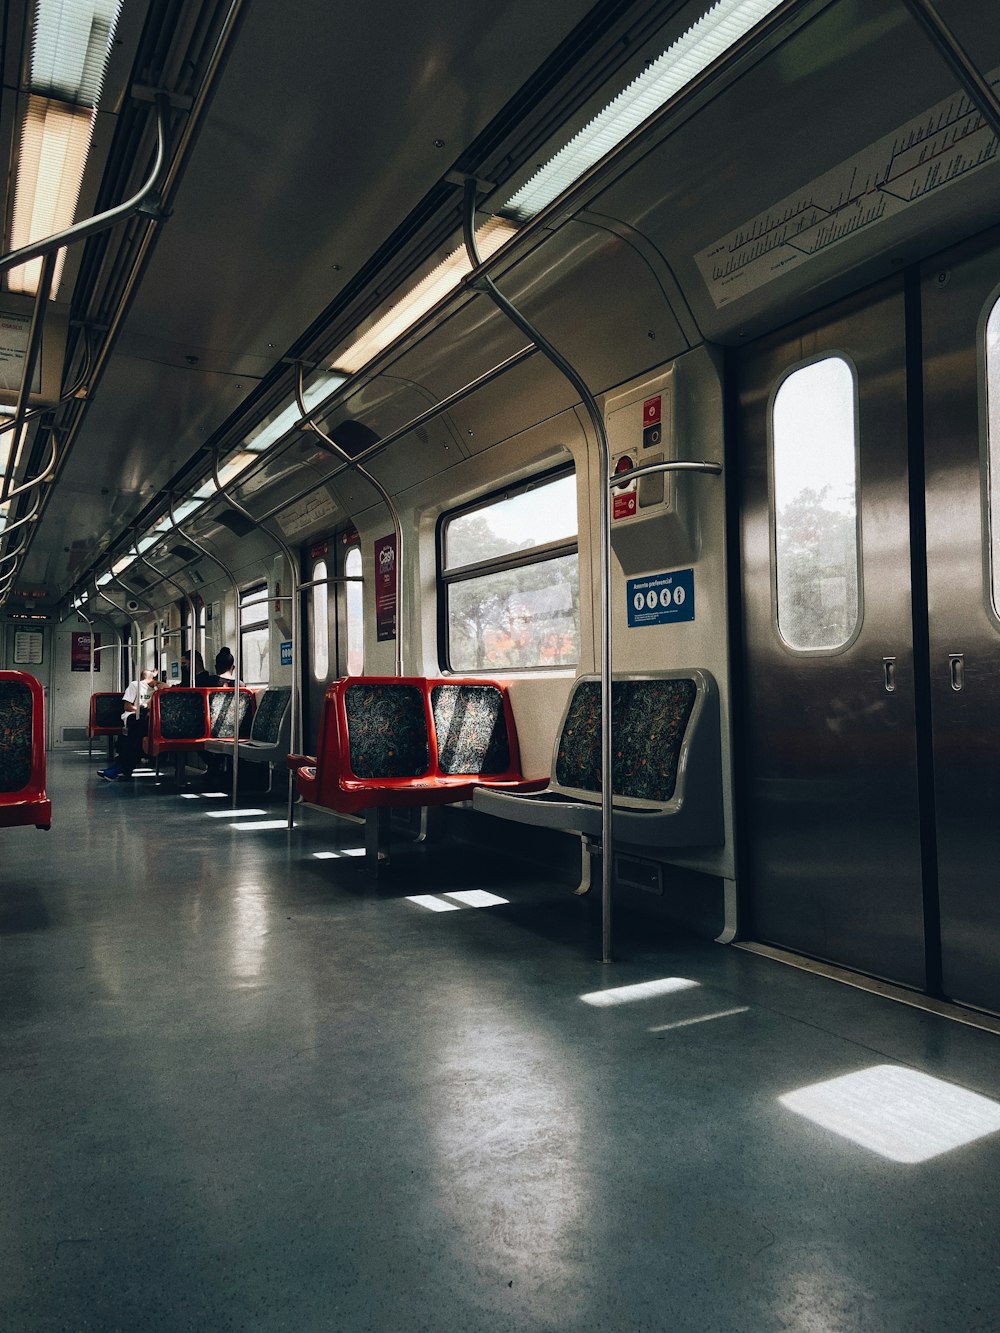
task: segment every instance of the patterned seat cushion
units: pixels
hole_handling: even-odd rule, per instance
[[[160,734],[164,740],[176,740],[202,736],[204,729],[204,704],[202,695],[189,693],[185,689],[163,690],[159,695],[159,716]]]
[[[413,685],[393,684],[358,684],[346,689],[344,699],[350,742],[350,768],[357,778],[417,777],[426,774],[429,764],[429,743],[422,691]]]
[[[0,685],[0,792],[19,792],[28,785],[31,775],[32,711],[32,696],[28,686],[19,681],[2,681]]]
[[[683,679],[615,681],[612,688],[613,756],[613,790],[617,795],[663,803],[673,798],[681,747],[696,695],[694,680]],[[577,684],[560,738],[556,763],[556,780],[561,786],[597,792],[601,791],[600,716],[600,682],[587,680]]]
[[[121,695],[108,693],[106,694],[97,694],[94,698],[94,725],[100,727],[121,729],[123,708]]]
[[[253,721],[251,732],[251,739],[262,744],[274,745],[278,742],[282,723],[286,710],[290,706],[291,690],[287,687],[271,687],[266,690],[259,702]]]
[[[492,685],[446,684],[433,687],[431,694],[432,708],[438,747],[438,762],[442,772],[451,775],[503,773],[510,765],[510,753],[501,691]]]
[[[234,738],[234,709],[233,704],[234,690],[225,688],[211,692],[209,699],[210,735],[215,738]],[[250,703],[250,695],[241,691],[239,695],[239,728],[241,736],[245,734],[248,708]]]

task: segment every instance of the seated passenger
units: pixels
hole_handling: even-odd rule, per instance
[[[216,677],[214,683],[219,686],[233,686],[235,681],[235,659],[229,647],[222,647],[216,657],[215,662]]]
[[[181,674],[180,685],[189,687],[193,685],[199,688],[210,687],[217,684],[217,677],[206,671],[201,653],[195,649],[194,655],[195,669],[193,683],[191,679],[191,652],[186,650],[181,656]]]
[[[107,781],[130,780],[142,754],[142,741],[148,732],[149,721],[148,710],[149,701],[155,691],[163,687],[155,669],[144,669],[137,680],[131,682],[122,696],[123,711],[122,718],[124,730],[117,743],[117,762],[99,771],[98,776]]]

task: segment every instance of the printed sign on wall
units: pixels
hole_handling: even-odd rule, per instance
[[[396,542],[395,533],[376,541],[374,546],[375,560],[375,598],[377,641],[393,640],[396,636]]]
[[[281,641],[279,647],[279,658],[281,666],[292,666],[292,640]]]
[[[91,635],[87,632],[74,632],[71,636],[71,672],[90,672],[90,647]],[[101,645],[101,639],[100,634],[95,634],[94,639],[95,658],[94,663],[94,671],[100,671],[101,665],[101,659],[98,651]]]
[[[631,628],[695,620],[694,572],[692,568],[627,580],[628,624]]]

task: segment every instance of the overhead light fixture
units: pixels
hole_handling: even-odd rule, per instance
[[[31,89],[67,103],[94,108],[99,100],[107,61],[121,6],[121,0],[36,0],[31,60]]]
[[[12,251],[65,230],[73,223],[96,117],[96,110],[120,8],[120,0],[36,0],[29,91],[18,155],[10,241]],[[36,295],[43,261],[37,258],[8,273],[9,290]],[[50,296],[56,297],[66,252],[60,252],[56,263]]]
[[[545,164],[506,202],[501,211],[523,222],[538,214],[667,102],[784,1],[780,0],[718,0],[676,41],[657,58]]]
[[[349,347],[332,358],[332,368],[353,375],[404,333],[456,287],[471,270],[471,265],[464,245],[454,250],[429,274],[397,301]],[[477,230],[476,239],[482,260],[488,259],[517,232],[517,225],[507,218],[493,217]]]
[[[96,584],[98,588],[104,587],[111,582],[114,576],[111,571],[108,571],[96,580]]]
[[[263,453],[303,420],[298,401],[294,399],[276,415],[259,424],[245,439],[244,448],[255,453]],[[303,400],[307,409],[312,409],[347,381],[347,375],[333,371],[325,370],[320,372],[303,391]]]

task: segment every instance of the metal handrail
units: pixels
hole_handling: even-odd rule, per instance
[[[268,536],[283,553],[289,569],[292,619],[292,655],[289,734],[298,753],[302,748],[302,715],[299,685],[299,662],[301,650],[301,623],[300,591],[296,557],[283,538],[265,528],[227,488],[230,483],[223,484],[219,472],[219,457],[217,453],[213,456],[213,475],[218,492],[238,511]],[[286,818],[288,829],[293,828],[293,783],[289,777]],[[235,768],[238,761],[239,737],[234,729],[234,804],[236,799],[235,782]],[[237,685],[240,677],[239,659],[237,655],[236,675]],[[235,600],[239,608],[239,591],[235,589]]]
[[[296,385],[297,401],[304,418],[304,426],[314,432],[323,443],[353,471],[372,486],[388,510],[393,527],[396,542],[394,558],[395,610],[395,675],[403,676],[402,633],[403,628],[402,600],[403,539],[401,522],[395,503],[386,488],[361,464],[354,459],[313,421],[304,402],[302,366],[300,362]]]
[[[613,827],[611,686],[612,678],[610,585],[611,581],[610,498],[608,487],[602,486],[599,498],[600,624],[600,675],[602,718],[601,736],[602,812],[601,864],[602,870],[602,962],[611,961],[612,939]],[[501,293],[481,264],[474,227],[477,186],[473,178],[465,182],[463,226],[466,250],[474,270],[480,271],[474,289],[483,291],[509,320],[527,336],[580,396],[595,433],[602,476],[610,475],[610,447],[603,415],[591,391],[580,373],[530,322],[510,300]]]
[[[220,567],[230,582],[234,598],[235,634],[234,665],[234,735],[232,781],[232,805],[235,810],[237,804],[237,790],[239,755],[239,692],[241,688],[241,626],[242,622],[238,583],[232,569],[221,559],[183,529],[179,523],[174,522],[175,529],[185,540]],[[173,500],[171,496],[169,513],[173,523]]]

